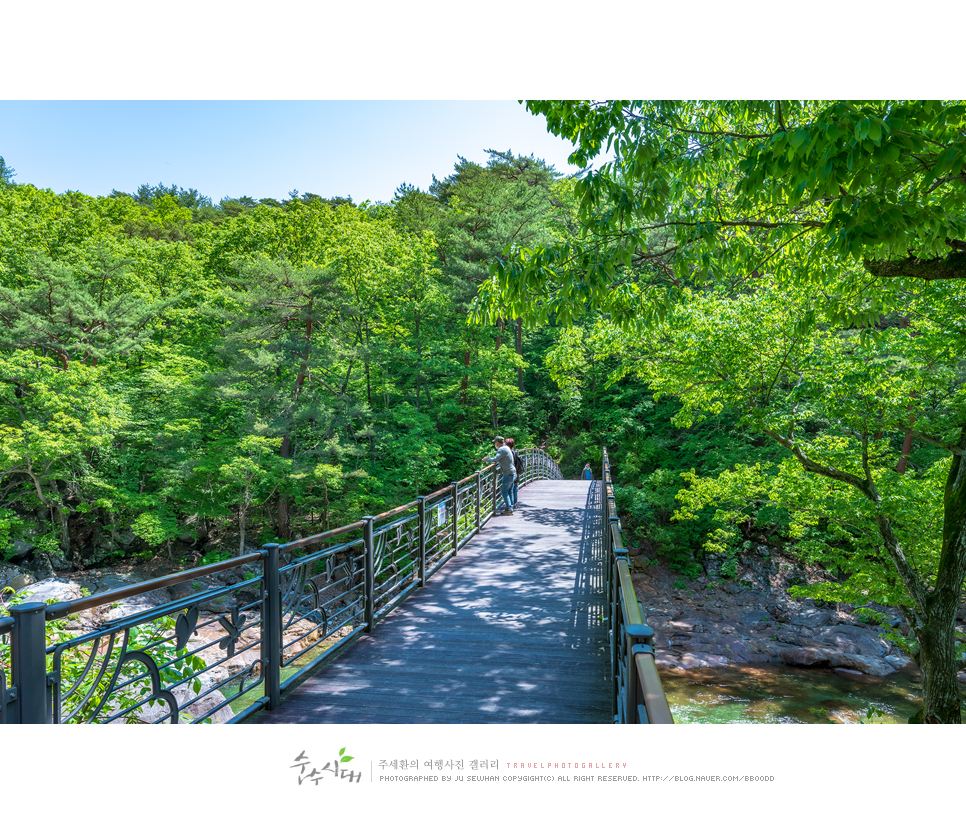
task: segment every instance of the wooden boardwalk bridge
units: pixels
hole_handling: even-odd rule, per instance
[[[536,481],[520,491],[520,501],[513,516],[497,516],[421,589],[338,659],[283,696],[278,709],[256,713],[248,722],[278,723],[612,723],[609,642],[601,533],[601,481]]]
[[[28,601],[12,604],[9,617],[0,615],[0,723],[565,723],[672,723],[654,661],[653,634],[633,590],[605,448],[600,481],[564,480],[554,460],[541,449],[525,449],[519,503],[513,515],[499,515],[499,477],[492,465],[417,500],[321,533],[98,595],[52,604]],[[97,607],[111,609],[134,597],[151,597],[146,605],[74,636],[51,624]]]

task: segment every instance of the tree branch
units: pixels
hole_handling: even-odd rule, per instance
[[[922,259],[912,256],[899,260],[873,260],[865,259],[863,263],[867,271],[874,276],[887,278],[904,276],[927,281],[940,280],[966,279],[966,253],[957,250],[944,257]]]
[[[905,556],[904,552],[892,529],[890,519],[879,511],[881,498],[872,481],[863,479],[853,474],[820,464],[804,454],[797,444],[774,431],[765,429],[765,433],[782,445],[791,450],[805,469],[828,478],[852,485],[872,501],[876,508],[875,520],[881,537],[905,587],[915,602],[918,609],[923,612],[926,608],[927,594],[926,588],[916,572]]]
[[[908,434],[921,440],[950,452],[954,455],[962,457],[966,454],[963,449],[931,437],[913,430],[907,430]]]
[[[856,475],[831,467],[823,465],[811,459],[803,453],[797,443],[772,430],[766,429],[765,433],[774,440],[791,451],[806,470],[834,480],[849,484],[858,489],[869,498],[874,498],[868,487],[868,482]]]

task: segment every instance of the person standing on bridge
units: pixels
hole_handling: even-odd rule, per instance
[[[484,463],[495,463],[501,474],[501,494],[504,504],[504,515],[513,515],[511,496],[511,490],[513,485],[515,474],[512,451],[504,442],[502,437],[494,437],[495,456],[483,458]]]
[[[520,479],[523,473],[524,465],[522,458],[515,449],[515,440],[512,438],[506,438],[505,443],[510,449],[512,454],[514,466],[514,478],[511,490],[511,496],[510,500],[513,508],[515,508],[518,502],[518,492]]]

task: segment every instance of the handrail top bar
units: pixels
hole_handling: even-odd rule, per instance
[[[422,498],[427,503],[431,500],[439,496],[449,494],[452,485],[447,485],[447,486],[431,493]]]
[[[654,654],[638,653],[633,656],[644,699],[644,705],[648,715],[649,723],[665,725],[675,724],[657,669]]]
[[[451,492],[452,487],[454,483],[458,486],[467,483],[479,474],[481,475],[489,470],[494,469],[495,465],[491,464],[459,481],[454,482],[429,494],[421,498],[428,504],[431,500],[437,497],[447,495]]]
[[[252,553],[204,566],[135,584],[126,588],[117,589],[92,596],[48,605],[45,614],[47,620],[59,619],[71,613],[76,613],[127,598],[201,577],[233,569],[237,567],[259,561],[263,558],[264,551],[257,551]]]
[[[374,523],[400,514],[417,507],[419,502],[417,499],[413,501],[372,517]]]
[[[279,546],[280,552],[285,552],[310,545],[322,542],[335,536],[357,530],[365,526],[366,521],[360,521],[355,523],[283,544]],[[453,483],[408,503],[377,515],[372,518],[373,523],[399,515],[418,506],[420,500],[429,507],[433,500],[449,495]],[[491,463],[474,473],[455,483],[459,486],[467,483],[473,479],[495,469],[495,464]],[[536,448],[525,448],[524,452],[531,451],[544,452]]]
[[[357,522],[318,534],[300,539],[287,543],[279,545],[279,552],[284,552],[324,541],[339,535],[357,530],[363,527],[367,523],[364,521],[357,521]]]
[[[636,596],[627,561],[623,559],[618,559],[616,563],[618,577],[625,600],[624,614],[628,625],[647,625],[646,621],[642,616],[639,608],[637,602],[631,602],[630,598]]]

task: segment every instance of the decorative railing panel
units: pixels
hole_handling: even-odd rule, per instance
[[[279,547],[279,589],[281,593],[281,670],[290,669],[286,681],[315,665],[314,660],[323,654],[331,658],[366,629],[365,583],[366,579],[365,522],[360,522],[344,528]],[[293,556],[292,552],[306,548],[315,550]],[[280,678],[280,689],[289,685]]]
[[[0,724],[18,722],[19,719],[13,709],[15,705],[15,695],[11,694],[7,684],[8,674],[10,667],[10,647],[7,642],[14,628],[14,621],[12,617],[0,617]]]
[[[495,514],[499,501],[499,486],[500,477],[495,467],[487,467],[489,475],[481,477],[480,483],[481,497],[481,523],[485,523]]]
[[[606,548],[607,584],[610,607],[611,672],[613,679],[613,711],[615,723],[674,723],[654,662],[654,631],[646,622],[645,611],[635,595],[615,502],[609,457],[605,447],[602,466],[603,508],[601,530]]]
[[[520,486],[524,486],[535,480],[562,480],[563,476],[554,460],[545,451],[535,448],[527,448],[520,452],[524,465],[524,470],[520,482]]]
[[[330,661],[417,589],[464,546],[492,517],[499,500],[499,478],[492,465],[428,496],[350,525],[213,564],[92,597],[54,604],[24,602],[10,606],[10,616],[0,616],[0,723],[194,723],[237,722],[261,708],[277,708],[281,693],[322,663]],[[539,479],[563,478],[553,460],[540,450],[523,450],[525,468],[520,487]],[[123,601],[168,589],[176,597],[138,613],[114,616]],[[75,636],[67,624],[79,614],[96,608],[101,623],[92,631]]]
[[[183,600],[155,608],[150,613],[129,617],[80,637],[49,647],[52,685],[52,718],[54,723],[211,721],[230,706],[262,681],[260,614],[261,576],[193,596],[187,606]],[[225,613],[211,612],[221,606]]]

